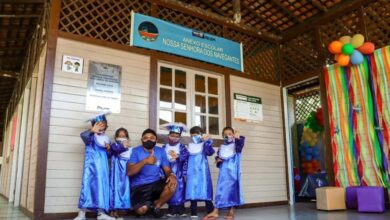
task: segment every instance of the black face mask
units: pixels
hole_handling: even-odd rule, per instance
[[[142,142],[143,147],[149,150],[152,149],[153,149],[153,148],[156,144],[156,142],[149,140],[145,142]]]

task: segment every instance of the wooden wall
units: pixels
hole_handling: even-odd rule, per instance
[[[13,202],[13,196],[10,195],[10,183],[15,183],[15,180],[11,181],[11,170],[16,169],[17,163],[13,163],[14,158],[16,158],[19,147],[25,147],[21,181],[20,204],[15,204],[15,206],[21,205],[20,206],[27,209],[32,212],[34,208],[34,197],[37,163],[37,141],[39,134],[37,127],[40,121],[41,105],[42,89],[44,74],[44,69],[46,54],[46,49],[44,49],[40,56],[36,65],[35,65],[29,89],[31,89],[29,100],[29,110],[27,116],[26,137],[26,141],[19,140],[19,135],[16,136],[14,151],[8,152],[10,149],[10,141],[12,130],[12,123],[9,123],[6,129],[3,153],[4,157],[3,167],[1,174],[1,194],[11,198]],[[15,116],[18,112],[18,121],[21,121],[21,111],[15,111]],[[22,107],[24,99],[21,98],[19,107]],[[5,162],[7,155],[10,155],[8,163]],[[17,134],[20,133],[19,126]]]
[[[283,140],[283,124],[280,87],[239,77],[231,76],[231,94],[232,100],[234,92],[252,96],[261,97],[263,106],[263,122],[258,124],[242,122],[232,120],[232,124],[235,129],[239,130],[242,135],[246,136],[246,144],[243,151],[242,158],[242,171],[243,187],[246,203],[253,203],[287,201],[287,188],[286,177],[287,169],[285,165],[285,150]],[[232,101],[232,118],[234,115],[233,100]]]
[[[128,129],[133,145],[138,145],[141,133],[148,125],[149,120],[148,111],[150,61],[149,57],[107,48],[59,38],[58,40],[55,66],[51,113],[49,137],[45,203],[45,213],[60,213],[77,211],[77,207],[80,189],[84,156],[84,146],[79,134],[91,125],[85,121],[96,113],[85,111],[85,103],[89,61],[95,61],[119,65],[122,67],[122,75],[121,88],[122,92],[121,113],[108,116],[109,125],[108,134],[112,137],[116,129],[122,126]],[[77,56],[84,58],[84,68],[83,75],[61,72],[62,54]]]
[[[88,128],[90,124],[84,121],[96,113],[85,111],[85,102],[88,72],[88,64],[90,60],[114,64],[122,66],[122,90],[121,113],[108,116],[109,125],[108,134],[112,137],[116,128],[123,126],[129,130],[133,145],[138,145],[141,133],[149,124],[149,90],[150,58],[132,53],[65,39],[59,37],[57,46],[50,125],[48,159],[45,202],[45,213],[59,213],[76,212],[80,191],[84,154],[84,146],[78,134]],[[244,150],[243,159],[243,177],[245,197],[247,203],[282,201],[287,200],[283,141],[282,137],[283,133],[280,94],[279,87],[238,77],[231,77],[231,92],[236,92],[263,97],[264,107],[264,122],[260,124],[253,124],[238,122],[232,124],[247,137],[247,144]],[[82,76],[61,71],[62,54],[76,56],[84,58],[84,68]],[[216,183],[218,171],[213,162],[213,158],[209,158],[214,183]]]

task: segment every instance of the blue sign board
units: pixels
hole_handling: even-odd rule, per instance
[[[140,47],[146,48],[169,53],[203,61],[223,66],[243,72],[243,63],[242,44],[213,35],[194,30],[152,17],[132,12],[130,40],[130,45]]]

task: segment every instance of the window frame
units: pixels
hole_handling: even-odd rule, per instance
[[[172,119],[174,119],[174,112],[185,112],[188,129],[195,125],[196,116],[199,115],[206,116],[206,133],[209,135],[209,117],[218,117],[218,134],[210,134],[213,139],[219,138],[226,121],[225,93],[224,82],[224,75],[200,69],[185,67],[181,65],[163,62],[158,62],[157,65],[157,104],[156,102],[157,110],[156,124],[158,133],[163,134],[168,134],[168,131],[160,129],[160,110],[165,110],[171,112]],[[160,107],[160,88],[166,89],[170,89],[172,93],[172,104],[171,108]],[[186,91],[186,110],[179,110],[175,109],[175,91]],[[161,72],[161,67],[172,68],[172,81],[171,86],[162,85],[160,84]],[[185,71],[186,75],[186,89],[175,88],[175,70]],[[205,97],[206,106],[206,113],[195,113],[195,99],[196,95],[201,95]],[[195,75],[201,75],[205,77],[205,93],[195,91]],[[214,97],[218,98],[218,114],[213,114],[209,113],[209,97]],[[207,93],[209,92],[208,83],[209,78],[213,78],[217,80],[218,85],[217,92],[218,90],[218,95]],[[189,131],[182,134],[182,136],[190,136]]]

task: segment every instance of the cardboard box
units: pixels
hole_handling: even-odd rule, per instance
[[[316,191],[317,209],[322,210],[329,210],[327,211],[336,210],[344,210],[346,209],[345,198],[345,189],[341,187],[322,187],[316,189]]]

